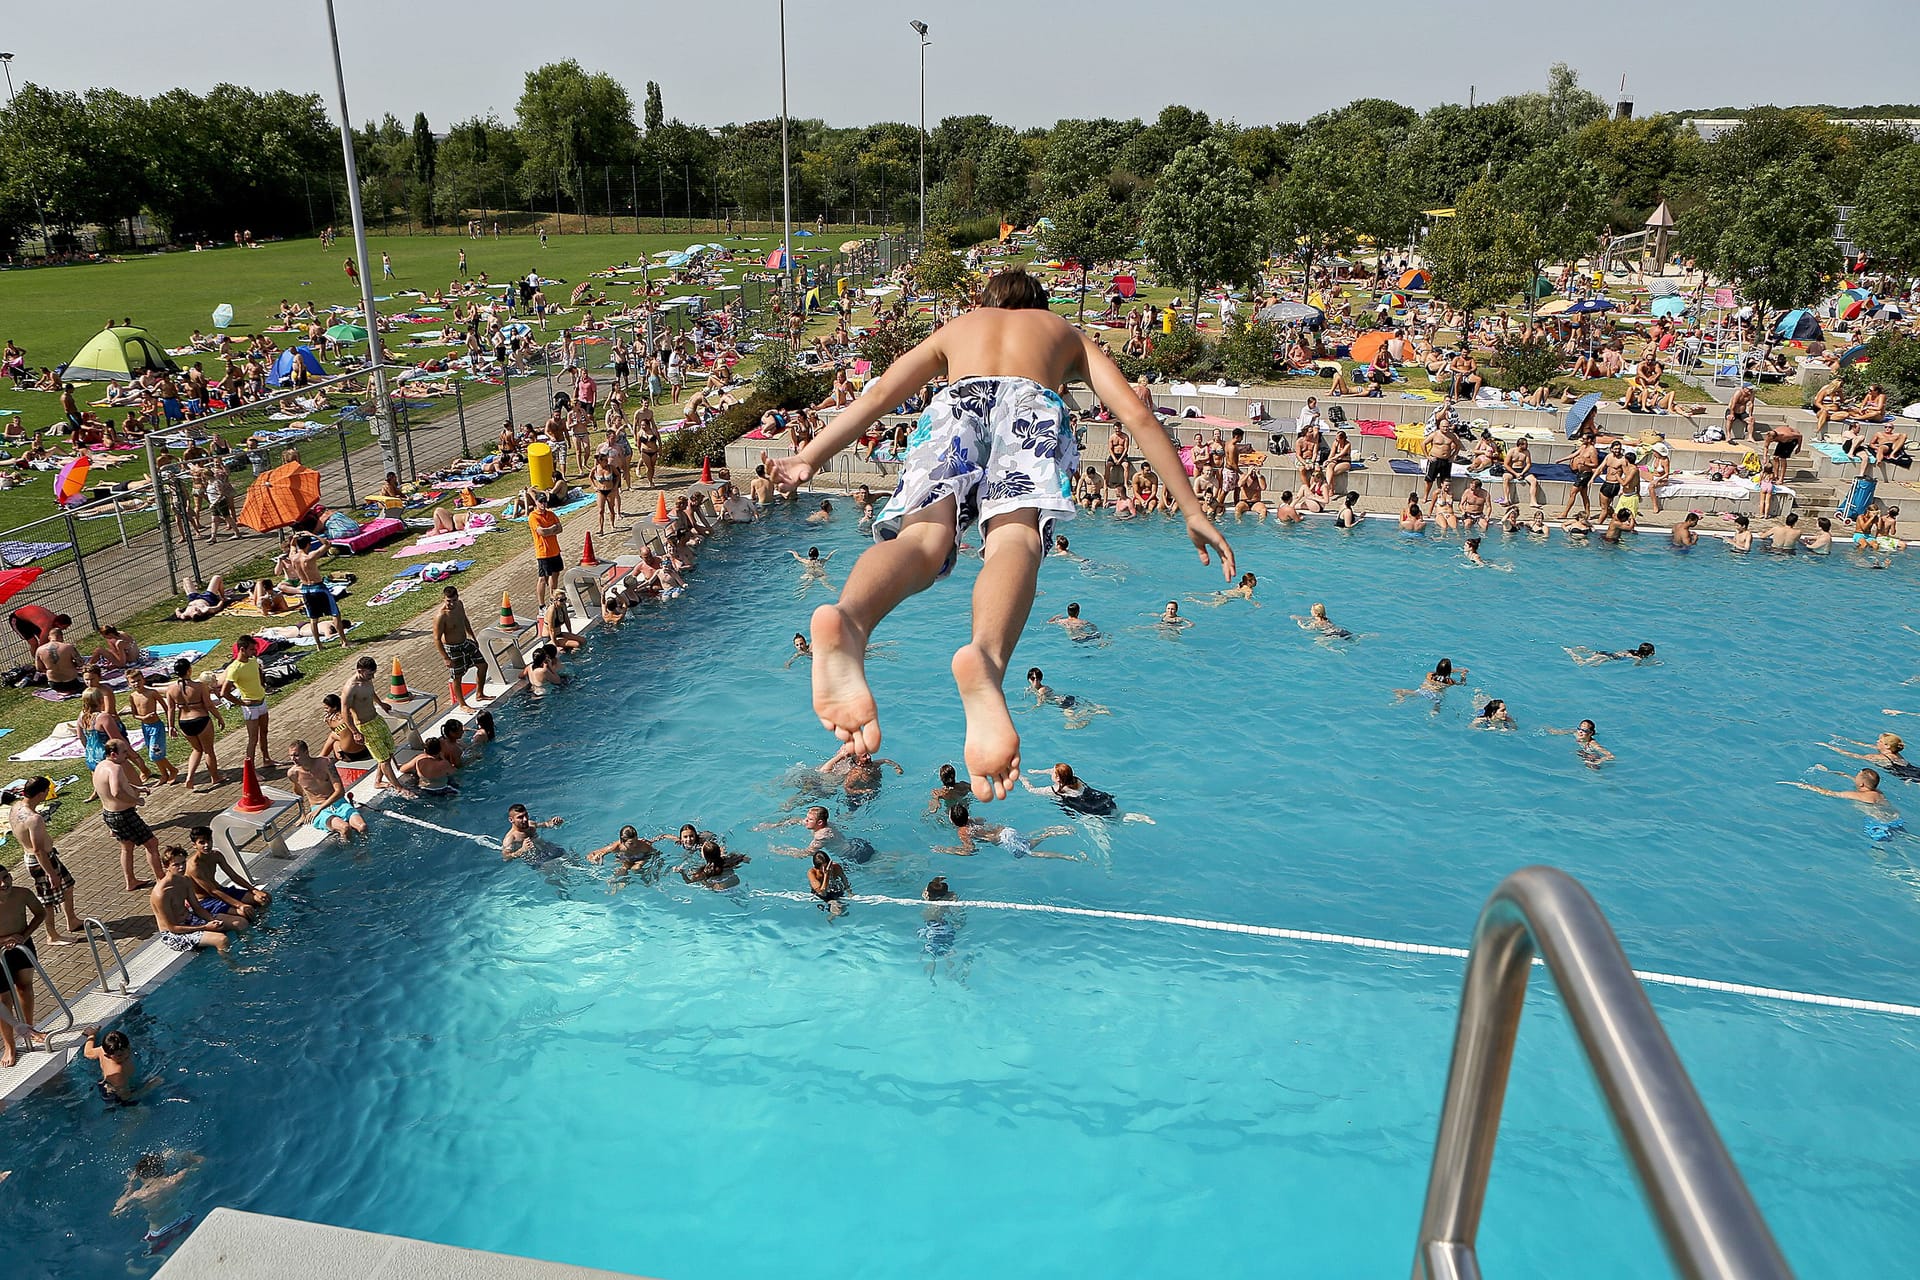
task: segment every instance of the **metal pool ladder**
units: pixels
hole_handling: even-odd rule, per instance
[[[1678,1273],[1690,1280],[1791,1280],[1792,1272],[1729,1155],[1603,913],[1584,886],[1558,869],[1538,865],[1513,872],[1493,891],[1475,927],[1413,1270],[1413,1280],[1480,1280],[1475,1246],[1522,1009],[1536,951],[1554,980]]]
[[[83,920],[83,933],[87,941],[98,976],[100,992],[106,993],[113,989],[104,966],[99,948],[99,942],[104,941],[117,967],[120,976],[119,995],[131,996],[133,986],[130,974],[108,926],[100,918],[88,917]]]
[[[0,1009],[0,1018],[10,1026],[27,1031],[32,1034],[46,1034],[51,1029],[25,1021],[23,1005],[10,968],[4,962],[6,955],[17,952],[27,957],[33,970],[37,972],[46,991],[58,1005],[66,1022],[61,1031],[71,1030],[75,1023],[73,1011],[64,997],[48,975],[36,953],[24,946],[12,945],[0,949],[0,981],[4,986],[7,995],[13,1002],[14,1011],[22,1015],[18,1020]]]

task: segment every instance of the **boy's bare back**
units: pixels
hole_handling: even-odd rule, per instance
[[[1084,368],[1084,339],[1063,319],[1044,310],[981,308],[966,313],[940,328],[927,344],[944,359],[949,379],[955,381],[970,377],[1022,377],[1057,391]]]

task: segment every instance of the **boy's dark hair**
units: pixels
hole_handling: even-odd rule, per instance
[[[117,1030],[106,1032],[101,1042],[101,1046],[108,1055],[117,1057],[131,1050],[130,1040],[124,1032]]]
[[[211,846],[213,842],[213,833],[210,826],[203,825],[192,827],[188,833],[190,843],[205,843]]]
[[[989,279],[982,292],[981,299],[983,306],[1010,310],[1025,309],[1047,310],[1049,302],[1048,293],[1039,280],[1029,275],[1023,268],[1014,267],[996,273]]]
[[[966,827],[970,822],[970,807],[963,801],[956,801],[948,808],[948,818],[956,828]]]

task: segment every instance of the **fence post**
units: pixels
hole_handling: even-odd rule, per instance
[[[409,475],[418,475],[418,469],[411,429],[410,413],[404,400],[399,405],[396,419],[406,451],[407,461],[407,471]]]
[[[76,522],[71,511],[63,508],[62,512],[73,550],[73,558],[89,621],[95,633],[100,631],[100,624],[84,568],[84,555],[80,544]]]
[[[145,449],[149,466],[149,476],[154,495],[159,531],[168,565],[169,586],[176,589],[180,578],[177,552],[173,539],[165,491],[166,486],[159,473],[152,434],[148,433],[145,440]]]
[[[351,469],[347,437],[347,428],[344,422],[336,422],[336,432],[350,507],[358,505]]]
[[[456,410],[461,446],[461,458],[472,458],[467,435],[467,426],[464,410],[464,400],[460,383],[456,381],[453,386],[456,402]]]
[[[505,394],[506,412],[507,420],[510,425],[515,421],[511,391],[512,361],[510,353],[509,360],[502,365],[503,389]]]

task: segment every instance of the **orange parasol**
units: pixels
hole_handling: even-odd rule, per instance
[[[270,532],[292,524],[312,509],[319,499],[319,476],[317,472],[297,462],[289,462],[260,476],[248,490],[239,519],[241,523],[258,532]]]

